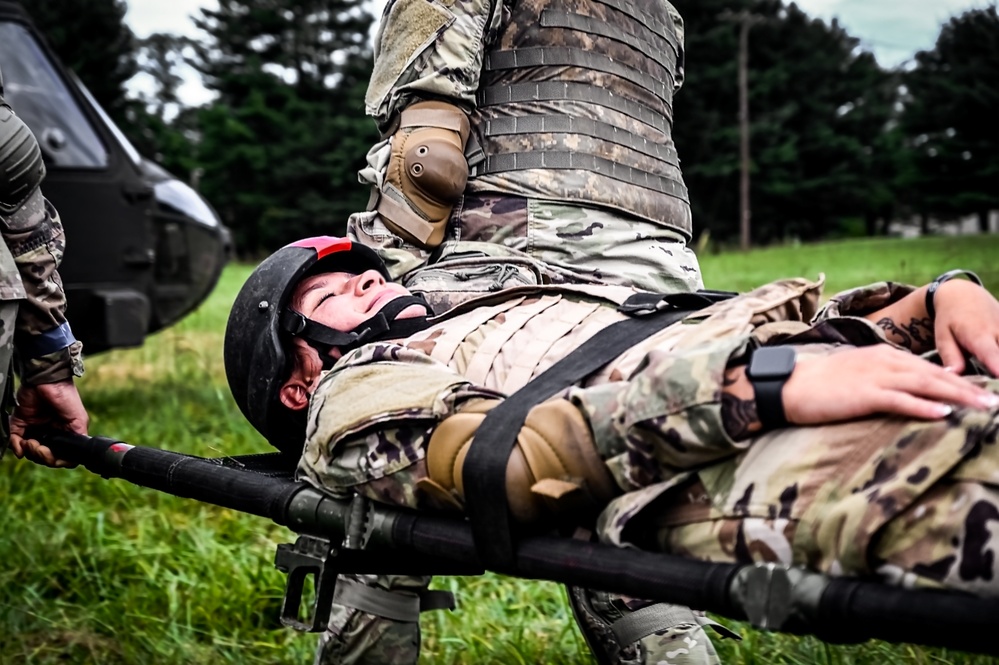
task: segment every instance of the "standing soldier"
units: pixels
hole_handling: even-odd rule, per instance
[[[388,0],[375,42],[375,63],[366,98],[366,110],[376,121],[385,139],[371,148],[360,180],[373,187],[368,211],[350,217],[349,236],[380,251],[394,277],[417,290],[406,274],[470,242],[492,244],[536,260],[551,282],[623,284],[665,293],[695,290],[703,286],[696,257],[685,245],[692,235],[690,207],[672,137],[672,97],[683,81],[683,20],[666,0],[573,0]],[[690,610],[580,589],[568,589],[574,614],[599,663],[717,663],[714,648],[700,625],[710,623]],[[430,579],[394,576],[345,576],[316,663],[416,663],[419,651],[419,627],[412,614],[386,610],[420,596]],[[455,304],[450,295],[425,294],[431,302]]]
[[[73,380],[83,372],[82,344],[75,340],[65,315],[66,298],[57,269],[65,248],[64,233],[58,214],[39,190],[45,168],[37,141],[29,129],[4,100],[2,79],[0,75],[0,222],[3,241],[0,245],[0,393],[6,406],[13,393],[10,370],[13,363],[21,379],[8,429],[6,410],[0,417],[0,424],[16,455],[54,466],[64,466],[46,447],[33,440],[23,438],[26,425],[47,424],[82,434],[87,434],[88,416]]]
[[[372,148],[360,179],[373,187],[369,211],[352,216],[349,231],[357,240],[382,249],[394,277],[425,261],[434,249],[451,240],[493,242],[522,251],[564,273],[568,282],[619,283],[660,292],[696,290],[702,285],[696,257],[685,247],[692,231],[690,207],[672,137],[672,96],[682,83],[684,69],[683,22],[675,8],[663,0],[576,0],[568,3],[543,0],[389,0],[375,42],[375,63],[365,105],[386,138]]]

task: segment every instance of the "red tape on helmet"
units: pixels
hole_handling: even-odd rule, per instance
[[[317,236],[303,239],[289,244],[288,247],[294,247],[309,248],[315,250],[317,254],[317,259],[321,259],[331,254],[340,252],[349,251],[354,247],[352,241],[346,238],[330,236]]]

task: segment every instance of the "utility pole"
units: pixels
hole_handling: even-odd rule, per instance
[[[750,133],[748,92],[748,40],[750,27],[764,18],[744,10],[737,13],[729,11],[724,12],[719,16],[724,20],[739,23],[738,81],[739,103],[738,119],[740,130],[740,249],[744,251],[749,250],[751,243],[750,174]]]

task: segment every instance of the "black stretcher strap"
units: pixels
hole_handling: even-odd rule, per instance
[[[482,562],[492,570],[512,570],[515,550],[505,482],[507,465],[521,428],[530,409],[595,372],[639,342],[697,310],[728,295],[708,294],[680,294],[665,296],[657,294],[641,294],[621,307],[633,315],[600,331],[571,353],[504,400],[488,414],[477,430],[464,463],[462,474],[466,495],[466,509]],[[651,310],[658,304],[668,308]]]

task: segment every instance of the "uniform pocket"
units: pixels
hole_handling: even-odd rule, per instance
[[[399,82],[400,77],[410,64],[426,52],[436,41],[442,32],[454,22],[455,18],[451,11],[438,3],[426,0],[399,0],[391,4],[388,14],[383,17],[378,39],[375,66],[370,79],[365,101],[369,111],[379,109]]]
[[[407,274],[401,282],[412,292],[422,294],[439,314],[444,312],[471,298],[515,287],[534,286],[543,283],[542,275],[531,259],[510,259],[484,255],[468,254],[458,254]]]

